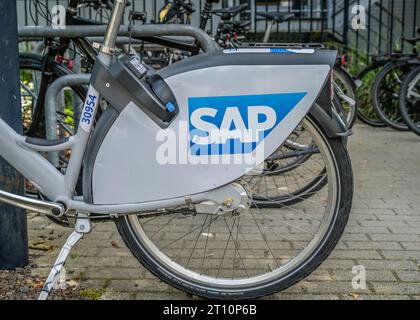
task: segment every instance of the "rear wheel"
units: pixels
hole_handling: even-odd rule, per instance
[[[408,127],[416,134],[420,136],[420,66],[408,74],[401,88],[399,100],[400,113]]]
[[[372,106],[371,89],[373,85],[375,77],[383,66],[384,65],[374,65],[365,69],[359,76],[357,81],[359,84],[356,90],[358,107],[357,111],[357,115],[358,119],[367,124],[374,127],[385,127],[386,125],[379,117],[376,113]]]
[[[375,79],[372,89],[372,104],[375,111],[379,117],[387,126],[400,131],[408,131],[409,129],[402,117],[399,111],[399,96],[402,84],[405,77],[411,69],[412,66],[405,61],[395,62],[387,64],[378,74]]]
[[[129,249],[144,266],[160,279],[181,290],[206,298],[237,299],[255,298],[277,292],[286,288],[301,280],[317,268],[328,256],[335,246],[343,232],[350,211],[353,191],[352,169],[347,151],[341,139],[327,137],[317,123],[308,116],[300,124],[310,136],[313,143],[319,150],[319,157],[325,165],[326,174],[328,183],[312,197],[304,200],[293,206],[286,205],[279,208],[270,208],[252,207],[237,216],[230,216],[195,214],[187,209],[146,217],[131,215],[116,219],[117,228]]]

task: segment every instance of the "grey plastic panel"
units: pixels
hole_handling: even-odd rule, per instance
[[[110,106],[103,112],[96,126],[93,134],[89,143],[87,150],[85,154],[83,170],[83,195],[85,203],[93,204],[92,189],[93,170],[97,154],[105,137],[117,118],[119,113],[114,107]]]
[[[158,72],[163,78],[167,78],[177,74],[205,68],[230,65],[234,66],[245,65],[328,65],[333,68],[337,54],[337,52],[332,50],[316,50],[311,54],[287,53],[234,53],[228,54],[220,52],[196,56],[178,62]]]

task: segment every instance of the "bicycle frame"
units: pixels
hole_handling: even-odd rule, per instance
[[[249,114],[246,129],[259,133],[241,143],[246,146],[255,145],[254,150],[262,150],[262,157],[252,167],[259,165],[280,146],[306,116],[318,98],[323,98],[331,112],[315,108],[320,115],[316,120],[329,136],[341,137],[351,134],[341,120],[334,121],[334,112],[331,108],[331,72],[336,56],[336,51],[313,52],[264,49],[247,49],[229,50],[186,60],[153,74],[160,82],[161,87],[155,87],[170,96],[169,100],[160,98],[160,104],[166,107],[164,116],[147,107],[159,101],[146,95],[149,91],[143,87],[142,77],[116,77],[110,70],[124,61],[111,62],[126,0],[115,0],[110,21],[97,57],[76,135],[64,140],[54,141],[29,139],[17,133],[0,118],[0,155],[27,178],[53,202],[32,200],[0,191],[0,200],[27,208],[29,203],[43,205],[57,217],[69,210],[76,210],[74,230],[65,243],[44,285],[39,299],[45,299],[53,287],[72,247],[91,229],[91,215],[106,214],[107,218],[116,217],[120,214],[136,214],[181,206],[196,207],[198,214],[218,214],[221,204],[229,210],[248,209],[252,203],[247,190],[241,184],[235,183],[252,166],[245,163],[233,166],[228,163],[213,168],[207,163],[174,167],[162,166],[157,171],[158,161],[147,161],[157,156],[151,150],[159,144],[153,139],[157,132],[172,125],[172,129],[178,129],[189,120],[192,125],[203,132],[201,121],[190,121],[203,111],[213,115],[215,108],[209,108],[209,100],[214,107],[226,109],[222,118],[236,117],[242,119],[239,108],[244,109]],[[93,179],[89,180],[91,189],[99,190],[91,204],[86,203],[91,192],[85,192],[86,202],[74,197],[75,186],[79,177],[85,153],[87,163],[85,173],[103,169],[97,177],[114,179],[122,176],[122,184],[118,192],[107,183],[99,183],[94,187]],[[39,153],[66,149],[72,150],[66,173],[62,174]],[[92,131],[101,94],[112,105],[104,113],[119,109],[118,122],[105,124],[106,114],[101,118],[92,138]],[[159,182],[148,190],[135,188],[139,177],[149,184],[149,176],[144,173],[155,175],[159,172]],[[214,156],[221,160],[233,153],[224,153],[218,148],[214,152],[193,154],[194,158]],[[89,154],[96,142],[95,138],[104,133],[108,138],[99,143],[97,154],[89,159]],[[131,161],[126,167],[116,148],[117,144],[129,151],[125,159]],[[215,143],[190,138],[196,145],[211,146]],[[221,119],[219,130],[228,129],[230,124]],[[166,181],[173,185],[163,192],[160,187]],[[141,95],[134,92],[137,87],[144,88]],[[127,200],[120,198],[121,193],[129,193]],[[145,159],[143,167],[138,166],[139,159]],[[138,145],[138,137],[142,137],[145,143]],[[128,134],[120,132],[119,122]],[[101,131],[103,125],[110,125],[107,131]],[[260,114],[266,115],[264,122],[259,120]],[[249,73],[254,75],[254,81],[249,81]],[[119,163],[117,167],[112,165],[115,158]],[[101,164],[99,169],[95,166],[95,162]],[[185,178],[184,183],[178,183],[181,178]],[[140,158],[139,154],[150,157]],[[106,193],[100,187],[106,187]],[[137,170],[126,170],[131,167]]]
[[[30,144],[25,137],[16,133],[4,120],[0,119],[0,155],[37,187],[39,191],[55,203],[63,205],[66,210],[86,211],[95,214],[125,213],[156,210],[166,207],[178,206],[186,203],[184,198],[166,200],[143,203],[136,203],[117,205],[92,205],[73,198],[75,188],[81,169],[83,158],[87,147],[97,110],[100,96],[98,91],[90,84],[84,106],[77,133],[64,142],[58,143]],[[112,11],[112,15],[106,31],[103,48],[108,48],[102,50],[97,57],[104,65],[109,65],[111,58],[111,54],[103,52],[115,47],[115,44],[125,5],[125,0],[116,0]],[[64,150],[70,148],[72,152],[66,172],[62,174],[48,160],[38,153]],[[0,199],[19,206],[19,195],[15,200],[10,193],[1,192]],[[192,195],[192,200],[197,202],[206,200],[205,194]]]

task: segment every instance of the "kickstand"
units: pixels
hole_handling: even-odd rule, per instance
[[[59,276],[69,254],[72,248],[77,244],[79,240],[83,238],[83,235],[91,231],[91,223],[88,214],[84,213],[77,213],[77,220],[75,226],[75,230],[70,234],[62,248],[50,272],[48,277],[38,298],[38,300],[46,300],[53,288]]]

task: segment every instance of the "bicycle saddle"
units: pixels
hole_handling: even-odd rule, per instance
[[[243,4],[239,5],[226,8],[216,9],[212,10],[211,12],[217,15],[229,15],[232,17],[245,10],[248,8],[248,4]]]
[[[271,21],[276,21],[274,22],[281,23],[287,21],[295,17],[296,16],[292,13],[273,12],[260,12],[262,13],[257,13],[258,16],[262,16]]]

